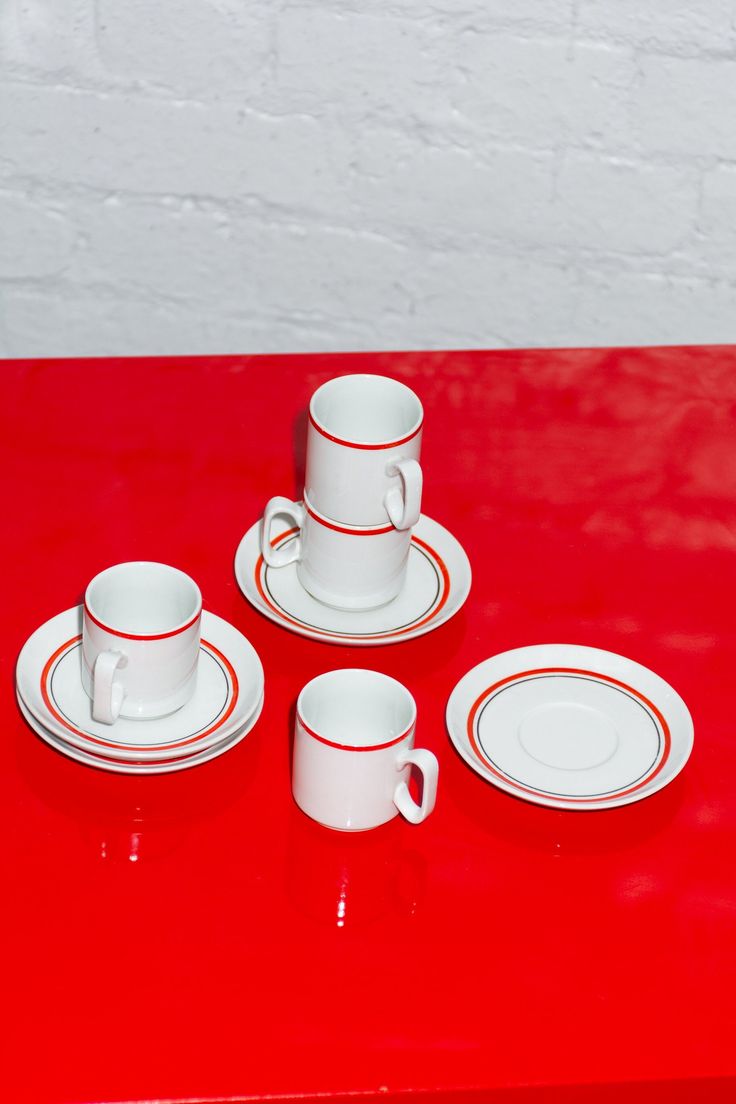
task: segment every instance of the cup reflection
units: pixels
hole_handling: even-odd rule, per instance
[[[320,923],[340,930],[356,928],[378,922],[384,918],[410,918],[418,912],[424,897],[426,882],[426,862],[421,854],[402,842],[408,828],[399,818],[375,830],[363,833],[346,833],[330,830],[311,821],[294,806],[288,828],[285,871],[288,895],[299,912]]]

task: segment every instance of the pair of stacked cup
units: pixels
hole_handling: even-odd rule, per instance
[[[419,461],[424,413],[418,397],[406,386],[393,378],[371,375],[349,375],[328,381],[315,392],[310,402],[304,497],[300,504],[279,496],[269,500],[264,513],[261,544],[264,561],[275,569],[296,562],[299,582],[313,597],[329,606],[354,611],[376,608],[394,599],[404,587],[413,527],[419,521],[423,476]],[[280,547],[273,547],[272,522],[279,515],[293,520],[299,536]]]

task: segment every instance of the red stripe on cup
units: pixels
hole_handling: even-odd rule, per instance
[[[126,639],[140,641],[152,641],[170,638],[180,634],[193,626],[197,621],[201,614],[201,608],[189,622],[173,630],[167,632],[156,634],[136,634],[124,632],[113,628],[105,624],[92,614],[88,606],[85,601],[84,606],[84,613],[95,625],[104,631],[112,635]]]
[[[335,524],[314,511],[305,498],[304,505],[307,513],[319,524],[331,530],[349,535],[360,536],[372,536],[379,535],[395,531],[395,527],[391,524],[384,526],[374,528],[366,527],[348,527]]]
[[[423,424],[423,419],[413,431],[404,437],[394,441],[377,443],[362,443],[346,440],[336,436],[326,431],[315,419],[310,409],[308,414],[310,422],[316,431],[320,433],[325,438],[339,445],[351,448],[365,450],[377,450],[393,448],[406,443],[414,438],[421,431]]]
[[[394,746],[407,738],[412,732],[415,726],[415,721],[400,735],[386,742],[380,744],[365,746],[356,746],[343,744],[330,740],[323,736],[317,733],[306,724],[301,715],[297,711],[297,720],[306,733],[321,743],[339,750],[358,752],[367,752],[381,750]]]

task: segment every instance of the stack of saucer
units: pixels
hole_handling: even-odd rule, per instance
[[[113,723],[92,717],[95,705],[84,686],[83,632],[91,612],[79,605],[52,618],[33,633],[20,652],[16,672],[17,698],[26,720],[43,740],[72,759],[104,770],[130,774],[159,774],[188,768],[210,761],[240,742],[254,726],[263,707],[264,673],[258,655],[242,634],[224,620],[206,611],[201,611],[201,638],[197,643],[196,676],[186,702],[166,715],[146,718],[140,710],[136,717],[118,713]],[[142,565],[117,565],[122,568]]]
[[[245,535],[236,557],[236,577],[247,599],[271,619],[294,632],[325,641],[356,644],[387,644],[425,633],[443,623],[461,607],[470,589],[470,565],[459,543],[437,523],[420,515],[423,477],[419,461],[424,415],[419,399],[407,386],[390,377],[356,374],[333,379],[318,388],[310,400],[304,495],[299,503],[280,497],[269,500],[262,521]],[[274,525],[277,518],[288,519],[289,527]]]

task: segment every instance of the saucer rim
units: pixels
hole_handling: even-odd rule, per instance
[[[278,615],[263,601],[250,581],[260,554],[260,546],[257,534],[263,518],[258,519],[244,534],[237,547],[233,565],[236,582],[244,597],[254,609],[284,630],[321,643],[353,647],[374,647],[398,644],[423,636],[451,620],[464,606],[472,587],[472,568],[467,553],[458,539],[445,526],[422,513],[411,537],[425,544],[439,557],[440,553],[429,541],[436,534],[436,543],[447,542],[463,566],[454,572],[446,565],[449,582],[449,588],[446,601],[436,615],[430,614],[426,622],[399,636],[374,638],[347,634],[338,636],[326,635],[324,630],[293,623]],[[341,614],[355,619],[358,625],[365,612],[341,610]],[[253,557],[247,547],[251,544],[255,546]],[[390,602],[381,608],[388,610],[394,603]],[[424,530],[428,527],[435,532],[429,535]]]
[[[223,733],[218,732],[218,739],[201,745],[194,743],[185,748],[186,754],[177,754],[182,748],[168,749],[175,753],[153,752],[148,748],[115,751],[111,749],[109,753],[92,744],[73,743],[51,728],[38,714],[27,701],[16,682],[15,690],[17,700],[32,717],[58,740],[90,756],[107,760],[111,762],[154,763],[169,761],[173,762],[180,761],[191,755],[197,755],[227,739],[243,725],[248,723],[256,710],[262,707],[265,697],[265,686],[261,691],[258,701],[246,718],[241,719],[236,727]]]
[[[265,690],[255,710],[244,724],[217,743],[186,757],[152,763],[148,766],[139,762],[116,762],[99,755],[93,755],[60,738],[39,721],[28,708],[21,696],[17,694],[16,700],[24,720],[35,734],[54,751],[85,767],[102,770],[109,773],[137,776],[173,773],[203,765],[225,754],[240,743],[253,729],[260,718],[265,702]]]
[[[184,747],[197,753],[217,744],[248,721],[265,691],[265,674],[262,661],[256,650],[244,634],[227,620],[207,610],[202,611],[203,635],[217,638],[222,626],[239,636],[242,644],[248,648],[258,669],[257,679],[250,684],[256,688],[252,696],[255,700],[252,708],[245,716],[241,715],[234,721],[238,709],[215,731],[187,745],[181,745],[179,737],[167,743],[137,745],[133,744],[114,745],[100,736],[99,740],[62,727],[44,706],[34,707],[21,688],[21,671],[26,650],[31,648],[34,637],[55,621],[62,623],[64,618],[78,618],[83,607],[79,604],[62,611],[46,620],[28,637],[20,651],[16,662],[15,677],[16,692],[33,716],[65,743],[70,744],[89,754],[97,755],[106,754],[99,749],[103,747],[117,758],[138,761],[142,758],[177,758]],[[172,714],[162,718],[137,722],[148,727],[171,723]],[[238,665],[228,656],[228,662],[238,677]],[[110,727],[110,738],[114,736],[115,725]]]
[[[660,675],[650,668],[622,654],[588,645],[565,643],[548,643],[529,645],[500,652],[481,661],[465,673],[452,688],[445,709],[445,724],[451,742],[465,763],[481,777],[496,788],[520,800],[541,806],[572,812],[592,812],[620,807],[640,801],[660,791],[679,775],[689,760],[694,744],[694,727],[690,711],[679,693]],[[576,663],[586,656],[604,670],[606,661],[616,669],[625,668],[629,673],[629,677],[639,675],[654,682],[658,690],[670,699],[663,705],[660,700],[660,709],[671,714],[673,706],[681,711],[680,725],[685,726],[672,735],[673,750],[677,738],[677,756],[671,755],[666,768],[637,792],[580,803],[528,791],[493,774],[468,745],[466,728],[473,702],[478,696],[478,692],[469,688],[491,664],[515,666],[514,660],[519,659],[518,674],[531,663],[559,663],[565,654],[574,655]],[[462,721],[456,724],[456,714],[462,712]]]

